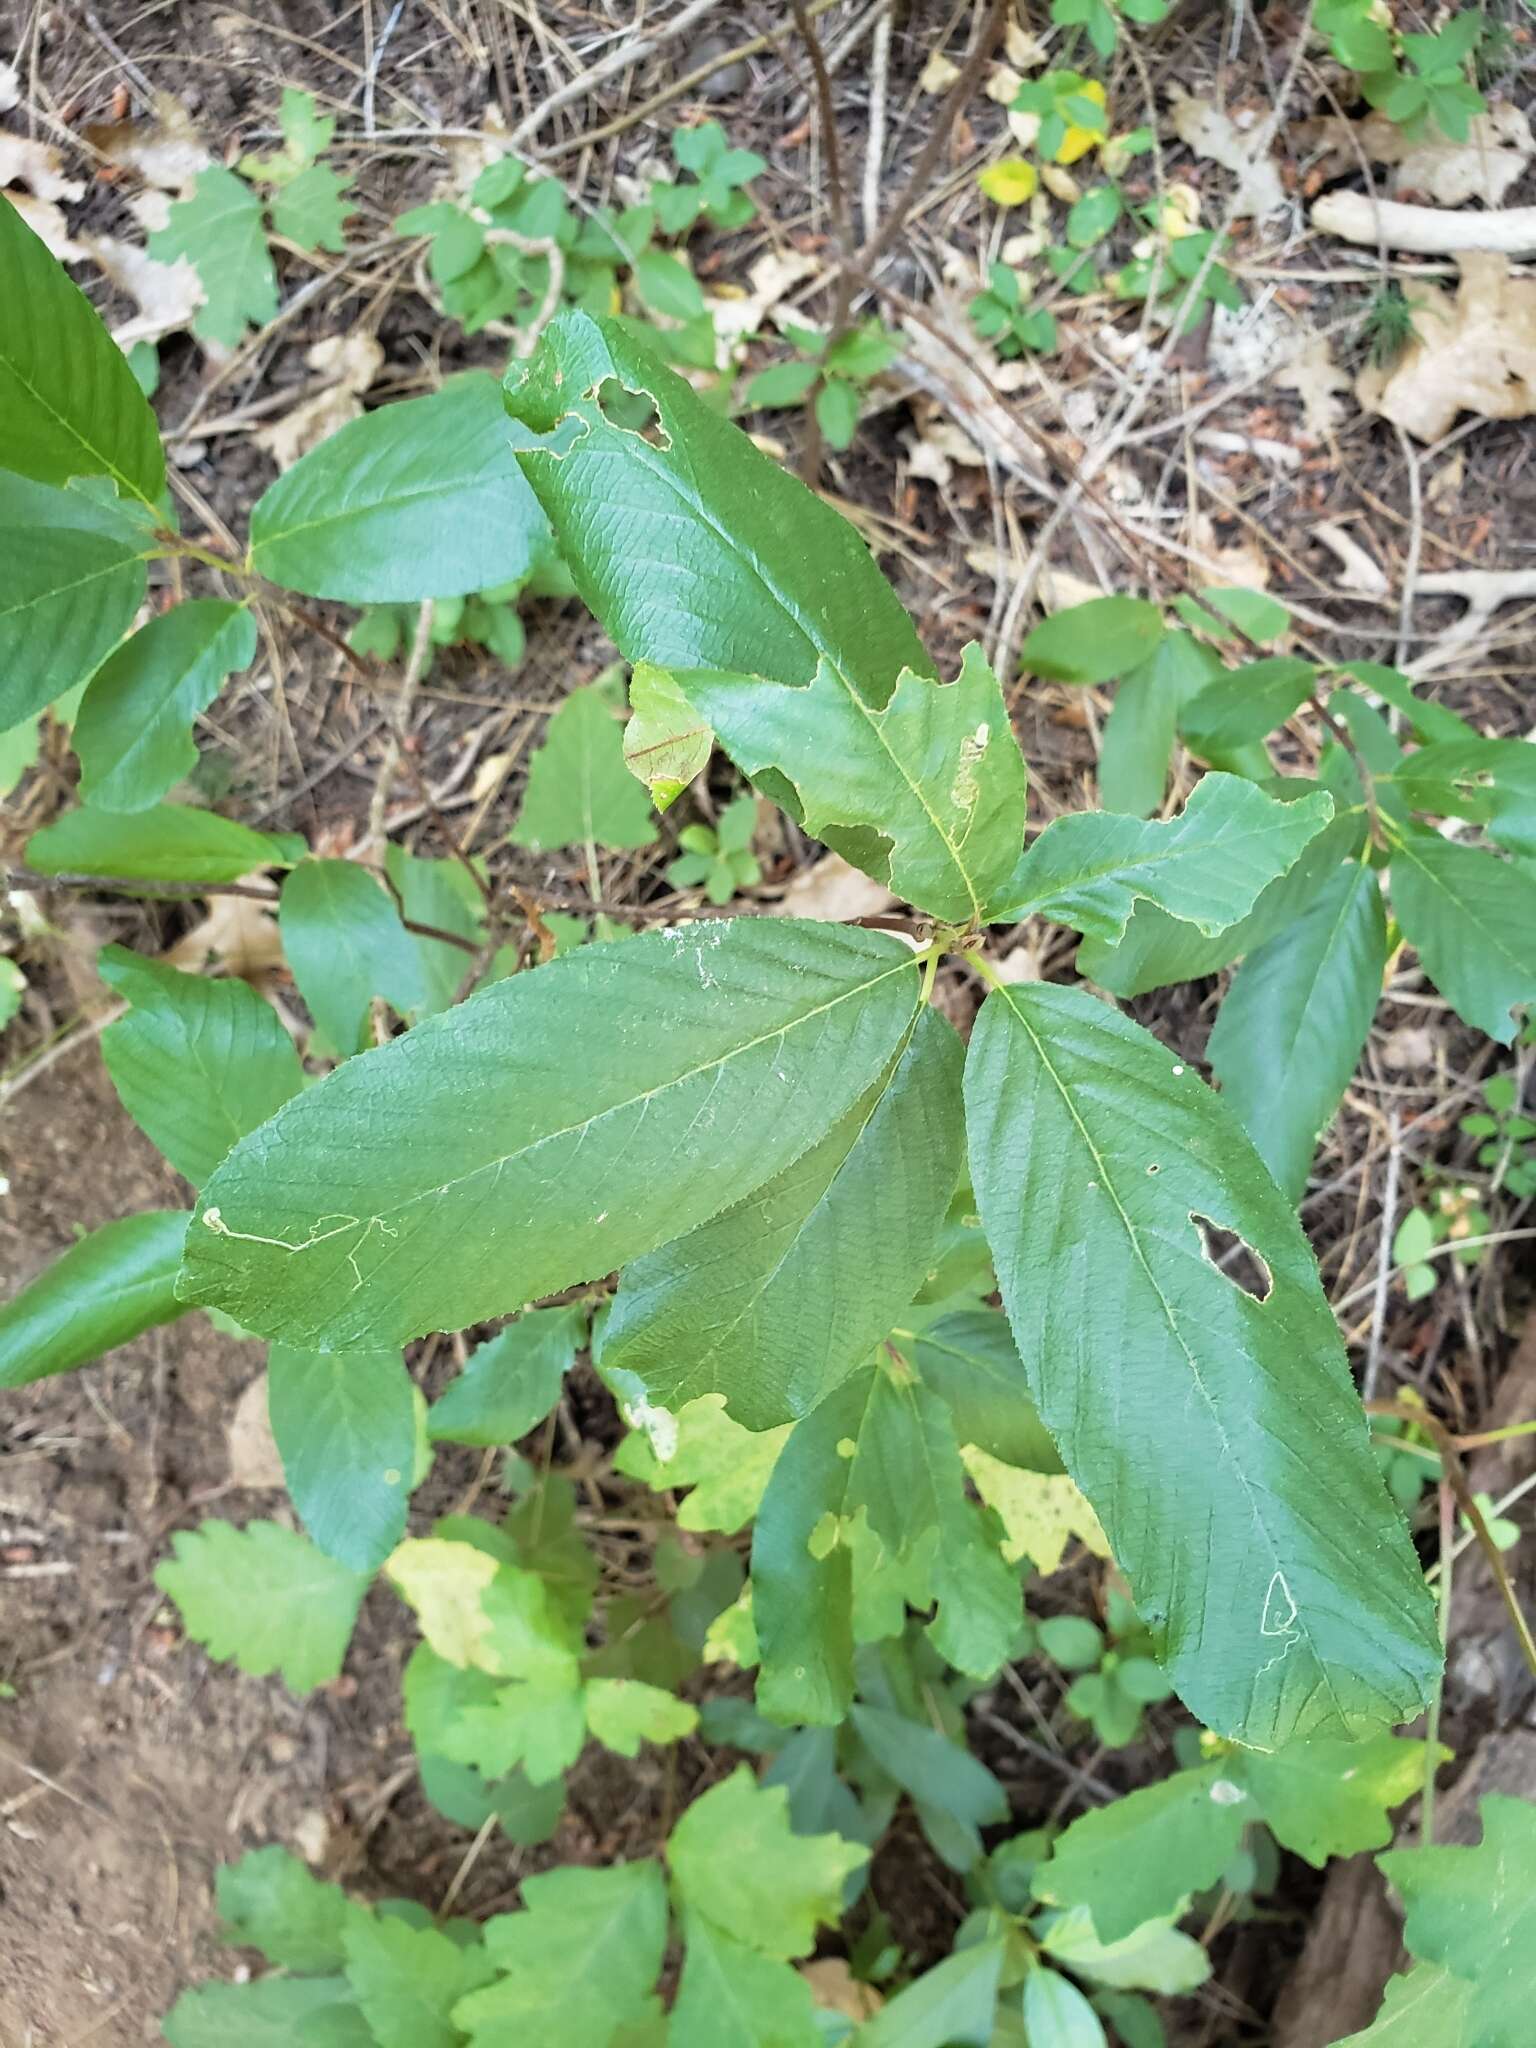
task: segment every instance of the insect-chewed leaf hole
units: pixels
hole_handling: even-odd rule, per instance
[[[1190,1211],[1190,1219],[1200,1238],[1203,1253],[1207,1261],[1235,1286],[1261,1303],[1267,1301],[1273,1286],[1273,1276],[1267,1261],[1237,1233],[1218,1225],[1199,1213]]]
[[[593,395],[604,420],[611,426],[634,433],[651,445],[663,449],[671,448],[670,438],[662,428],[658,406],[652,394],[643,390],[632,390],[613,375],[602,380]]]

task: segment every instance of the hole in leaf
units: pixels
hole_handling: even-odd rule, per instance
[[[1266,1260],[1237,1233],[1216,1224],[1208,1218],[1192,1210],[1190,1219],[1199,1236],[1205,1259],[1233,1285],[1260,1303],[1267,1302],[1273,1286],[1273,1276]]]
[[[602,380],[593,395],[602,417],[610,426],[635,434],[653,446],[664,449],[671,447],[671,441],[662,428],[657,403],[650,392],[632,390],[614,376]]]

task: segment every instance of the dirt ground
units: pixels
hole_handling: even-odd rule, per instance
[[[216,1935],[214,1873],[245,1848],[280,1841],[365,1894],[441,1902],[472,1840],[425,1804],[399,1714],[399,1671],[415,1630],[387,1593],[369,1596],[343,1678],[303,1700],[188,1646],[152,1579],[174,1532],[205,1517],[287,1516],[281,1491],[230,1484],[229,1429],[263,1355],[193,1314],[85,1371],[5,1397],[0,1453],[0,2048],[138,2048],[185,1986],[241,1966]],[[369,402],[431,387],[446,371],[505,362],[505,338],[462,336],[416,287],[389,222],[430,195],[451,149],[498,107],[514,125],[602,22],[615,41],[633,29],[631,6],[480,0],[248,0],[105,0],[93,9],[0,2],[0,37],[60,135],[172,91],[215,146],[268,147],[281,88],[304,85],[356,136],[366,121],[408,137],[354,148],[359,204],[348,253],[294,318],[220,366],[181,334],[161,345],[161,422],[194,423],[175,465],[186,531],[238,537],[274,466],[252,438],[270,398],[305,385],[307,347],[352,327],[376,333],[387,359]],[[1049,551],[1052,571],[1172,596],[1197,531],[1204,556],[1258,546],[1274,591],[1339,655],[1397,656],[1397,592],[1436,571],[1524,567],[1535,477],[1528,426],[1472,421],[1421,452],[1349,404],[1326,439],[1301,432],[1301,398],[1210,354],[1208,332],[1180,349],[1112,477],[1112,501],[1167,520],[1173,548],[1121,558],[1110,526],[1068,522]],[[947,672],[968,638],[1017,645],[1023,568],[1055,502],[1029,465],[1081,456],[1125,379],[1100,345],[1095,301],[1083,337],[1021,390],[984,463],[934,460],[948,423],[969,423],[962,387],[909,327],[913,359],[823,482],[865,533]],[[0,1045],[0,1287],[8,1295],[91,1227],[150,1206],[184,1206],[190,1194],[120,1110],[96,1048],[102,993],[88,963],[106,938],[157,952],[195,924],[204,906],[142,906],[48,896],[55,932],[28,945],[28,1004]],[[554,168],[595,203],[653,164],[675,119],[713,117],[771,162],[763,220],[737,242],[705,233],[691,247],[699,274],[737,284],[764,252],[825,254],[831,245],[811,80],[774,0],[721,7],[666,55],[608,79],[540,132]],[[1458,1128],[1495,1056],[1408,973],[1397,974],[1303,1211],[1335,1299],[1359,1293],[1404,1207],[1476,1171]],[[344,852],[362,835],[385,741],[380,710],[331,647],[274,616],[260,688],[229,692],[201,737],[226,778],[229,813]],[[508,854],[501,843],[547,708],[613,653],[578,607],[533,606],[527,658],[511,678],[479,656],[446,655],[421,691],[415,743],[443,809],[550,908],[585,889],[584,874]],[[1536,1280],[1518,1245],[1448,1277],[1429,1302],[1345,1318],[1354,1352],[1470,1430],[1534,1412],[1536,1339],[1520,1345]],[[1303,1949],[1324,2011],[1356,1923],[1370,1924],[1378,1986],[1397,1938],[1369,1870],[1327,1881],[1291,1862],[1262,1920],[1215,1937],[1216,1982],[1184,2011],[1178,2048],[1265,2041],[1286,1972]],[[462,1911],[503,1910],[536,1860],[642,1853],[679,1790],[656,1765],[585,1759],[556,1842],[530,1859],[496,1836],[464,1875]],[[973,343],[955,278],[979,285],[986,257],[974,176],[1004,117],[979,97],[943,157],[890,275]],[[1486,1588],[1467,1592],[1446,1727],[1467,1746],[1467,1781],[1536,1793],[1528,1717]],[[1150,41],[1155,92],[1186,81],[1258,110],[1298,19],[1282,5],[1263,12],[1266,55],[1227,56],[1223,12],[1188,4]],[[1089,801],[1104,694],[1035,684],[1012,705],[1040,819]],[[1359,265],[1301,235],[1275,248],[1247,229],[1238,240],[1251,301],[1331,332],[1364,303]],[[1493,734],[1530,729],[1529,607],[1511,606],[1435,678],[1434,694]],[[963,46],[968,7],[913,0],[894,9],[886,199],[916,159],[936,102],[918,83],[932,49]],[[876,1891],[914,1955],[942,1954],[965,1907],[957,1885],[901,1822],[877,1864]],[[1012,1739],[1031,1725],[1001,1688],[976,1722],[975,1741],[1030,1826],[1074,1795]],[[1207,980],[1142,999],[1135,1013],[1184,1058],[1201,1058],[1219,990]],[[73,770],[60,747],[46,754],[2,819],[9,853],[71,801]],[[1158,1709],[1144,1742],[1106,1756],[1080,1737],[1073,1761],[1120,1789],[1167,1770],[1177,1714]],[[603,890],[619,912],[665,916],[667,848],[604,863]],[[856,182],[870,119],[871,81],[856,39],[834,82],[846,156]],[[1343,524],[1382,568],[1392,602],[1341,593],[1338,558],[1315,535],[1324,518]],[[484,1488],[479,1454],[446,1452],[413,1509],[413,1529]],[[88,177],[70,230],[140,236],[118,179]],[[592,1380],[573,1382],[567,1459],[614,1438],[613,1405]],[[767,41],[650,117],[635,111],[693,65],[758,36]],[[760,844],[768,899],[803,872],[808,845],[789,827]],[[402,785],[386,821],[401,843],[440,854],[421,806]],[[1403,644],[1421,651],[1458,616],[1455,601],[1418,597]],[[1058,930],[1034,940],[1033,973],[1066,973],[1074,940]],[[1302,190],[1318,163],[1290,130],[1279,146],[1289,186]],[[429,1391],[452,1367],[448,1349],[425,1345],[410,1360]],[[281,256],[285,299],[329,266]],[[965,1026],[976,991],[955,974],[939,997]],[[831,48],[865,13],[840,0],[823,23]],[[1209,199],[1226,178],[1207,161],[1178,168]],[[779,414],[771,438],[793,460],[800,428]],[[1306,74],[1309,106],[1325,113],[1331,81]],[[680,1746],[684,1778],[710,1767],[701,1748]],[[578,150],[579,134],[612,122],[613,138]],[[1519,1474],[1506,1462],[1485,1474],[1492,1492]],[[1531,202],[1530,170],[1504,203]],[[1279,440],[1295,461],[1254,453]]]

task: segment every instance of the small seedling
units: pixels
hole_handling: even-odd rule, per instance
[[[797,358],[770,366],[753,376],[744,393],[745,409],[778,409],[810,402],[824,440],[839,451],[851,445],[869,385],[898,358],[902,345],[899,337],[873,317],[828,343],[829,337],[785,321],[783,331],[799,352]]]
[[[716,828],[700,824],[683,827],[677,838],[683,852],[667,866],[667,878],[676,888],[702,887],[707,900],[721,907],[744,889],[758,884],[762,870],[751,849],[757,822],[757,802],[750,793],[734,799],[720,814]]]

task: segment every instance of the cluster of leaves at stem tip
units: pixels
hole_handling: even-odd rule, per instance
[[[1402,944],[1465,1022],[1506,1044],[1536,992],[1536,788],[1527,744],[1485,739],[1390,668],[1263,653],[1290,625],[1274,599],[1217,587],[1172,605],[1114,596],[1048,618],[1023,649],[1033,677],[1116,690],[1098,767],[1106,808],[1029,830],[1025,769],[998,681],[975,646],[945,682],[857,534],[660,362],[627,322],[566,312],[500,386],[480,372],[355,420],[282,475],[255,504],[235,597],[188,596],[133,630],[150,562],[180,553],[154,417],[88,304],[9,208],[0,206],[0,259],[28,318],[0,320],[7,436],[0,505],[13,604],[0,615],[0,725],[13,727],[69,696],[83,801],[29,840],[29,867],[144,888],[274,874],[282,951],[313,1021],[305,1065],[279,1015],[248,987],[108,947],[100,969],[126,1006],[102,1046],[124,1106],[198,1192],[194,1209],[124,1218],[86,1236],[0,1312],[0,1387],[42,1379],[198,1308],[267,1349],[269,1412],[302,1533],[273,1520],[180,1532],[158,1581],[207,1651],[306,1691],[338,1673],[364,1591],[381,1570],[421,1625],[404,1697],[428,1792],[454,1819],[545,1840],[588,1740],[623,1755],[699,1732],[767,1763],[727,1774],[671,1828],[664,1861],[547,1873],[483,1930],[349,1901],[273,1851],[227,1874],[230,1931],[289,1974],[190,1994],[167,2025],[179,2048],[261,2024],[310,2040],[412,2040],[706,2041],[728,2006],[742,2042],[827,2040],[793,1964],[845,1910],[866,1913],[865,1977],[900,1974],[862,1890],[867,1856],[903,1796],[972,1904],[956,1951],[861,2026],[859,2043],[1161,2037],[1142,1993],[1189,1988],[1208,1964],[1175,1923],[1212,1886],[1251,1896],[1280,1844],[1316,1862],[1388,1841],[1391,1809],[1432,1777],[1440,1752],[1390,1734],[1434,1696],[1441,1647],[1398,1486],[1389,1492],[1295,1206]],[[514,840],[585,861],[652,844],[718,752],[752,788],[686,831],[679,887],[752,887],[759,798],[915,908],[919,936],[789,918],[699,916],[633,937],[574,918],[528,957],[490,922],[481,870],[392,848],[375,868],[171,799],[196,758],[192,722],[255,653],[255,579],[313,600],[418,610],[521,584],[557,563],[631,667],[629,721],[613,674],[566,697],[532,762]],[[657,1550],[665,1612],[602,1590],[570,1482],[509,1459],[507,1517],[450,1517],[409,1535],[410,1495],[440,1442],[511,1447],[548,1416],[583,1349],[631,1421],[617,1470],[685,1496],[681,1529],[732,1541]],[[1172,1688],[1200,1720],[1176,1774],[1052,1832],[982,1843],[1009,1811],[1000,1785],[964,1745],[965,1702],[1021,1656],[1063,1673],[1066,1710],[1115,1744]],[[1418,1958],[1367,2040],[1424,2011],[1471,2048],[1513,2045],[1524,2018],[1504,1965],[1524,1891],[1487,1877],[1536,1860],[1530,1809],[1490,1799],[1484,1847],[1386,1856]],[[1117,998],[1239,964],[1210,1045],[1217,1091],[1112,1002],[1073,984],[1004,982],[985,956],[987,932],[1032,917],[1078,932],[1080,973]],[[1073,1543],[1116,1564],[1103,1627],[1056,1611],[1046,1582]],[[429,1408],[401,1354],[422,1333],[497,1325]],[[929,998],[946,954],[991,983],[967,1044]],[[1269,736],[1323,700],[1326,738],[1313,775],[1277,774]],[[756,1672],[754,1696],[678,1697],[699,1667]],[[1162,817],[1176,742],[1206,770],[1175,814]],[[685,1959],[669,2015],[654,1991],[674,1928]],[[408,1028],[363,1051],[389,1011]]]

